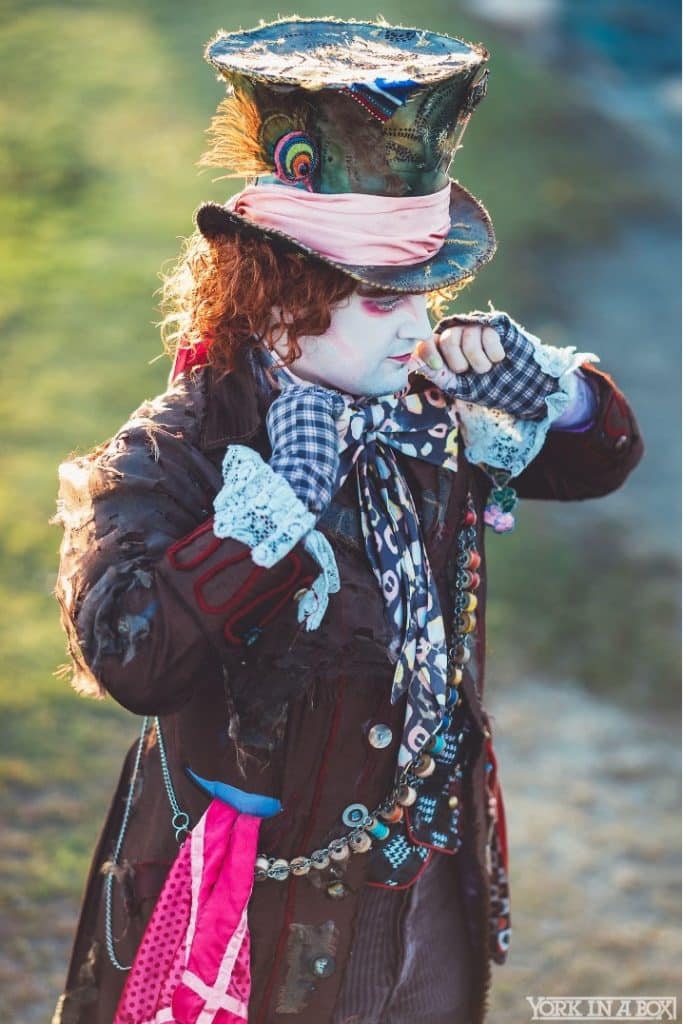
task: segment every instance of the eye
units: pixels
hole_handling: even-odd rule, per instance
[[[400,295],[390,295],[385,297],[379,296],[368,297],[363,300],[363,305],[369,312],[380,313],[389,313],[396,309],[404,300],[404,297]]]

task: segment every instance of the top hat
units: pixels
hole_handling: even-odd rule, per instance
[[[336,267],[362,283],[388,291],[425,292],[445,287],[472,277],[494,255],[496,244],[490,217],[482,204],[447,173],[470,116],[487,89],[486,48],[441,34],[379,23],[294,18],[263,25],[251,30],[219,34],[207,45],[205,57],[228,85],[229,93],[212,124],[213,146],[204,162],[220,165],[247,178],[251,195],[263,200],[259,187],[266,185],[273,200],[308,197],[307,213],[314,212],[308,231],[299,231],[291,218],[285,231],[250,211],[239,213],[235,203],[202,205],[195,216],[198,228],[205,237],[255,232]],[[315,209],[343,199],[346,211],[357,199],[363,212],[359,224],[371,226],[373,203],[381,203],[388,200],[389,222],[399,231],[404,222],[419,234],[431,197],[443,206],[445,225],[435,241],[413,258],[409,246],[399,261],[354,262],[315,244]]]

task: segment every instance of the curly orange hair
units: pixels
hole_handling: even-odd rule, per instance
[[[332,308],[350,295],[360,285],[347,274],[323,262],[276,245],[262,235],[217,236],[209,241],[196,231],[185,243],[176,264],[168,274],[162,274],[161,324],[162,338],[171,356],[179,346],[191,346],[209,341],[208,360],[226,374],[233,369],[239,352],[256,338],[263,339],[269,348],[285,337],[287,344],[286,363],[300,356],[299,337],[322,335],[330,326]],[[465,280],[454,287],[428,294],[428,305],[440,316],[442,308],[469,281]],[[373,291],[362,286],[364,293]]]

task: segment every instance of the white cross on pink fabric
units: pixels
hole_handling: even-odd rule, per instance
[[[254,867],[261,818],[240,812],[218,799],[213,800],[181,849],[169,873],[137,953],[118,1006],[114,1024],[246,1024],[251,983],[250,950],[247,910],[254,880]]]

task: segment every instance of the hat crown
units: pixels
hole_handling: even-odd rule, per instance
[[[486,48],[447,35],[414,28],[390,26],[384,23],[344,21],[331,18],[313,19],[281,19],[249,30],[229,33],[219,32],[206,48],[206,59],[222,74],[232,72],[243,73],[256,80],[284,85],[300,86],[313,90],[366,82],[379,78],[400,83],[408,79],[420,84],[438,81],[469,68],[474,70],[489,57]]]
[[[463,129],[476,103],[485,93],[485,77],[475,81],[489,55],[485,49],[448,36],[421,30],[364,22],[295,19],[276,22],[243,32],[221,33],[207,45],[206,58],[237,94],[248,101],[256,116],[244,118],[244,132],[252,132],[241,148],[233,120],[232,147],[226,146],[219,117],[213,126],[219,142],[214,149],[234,165],[229,169],[260,180],[275,181],[323,193],[360,193],[391,196],[430,195],[447,185],[449,167]]]

